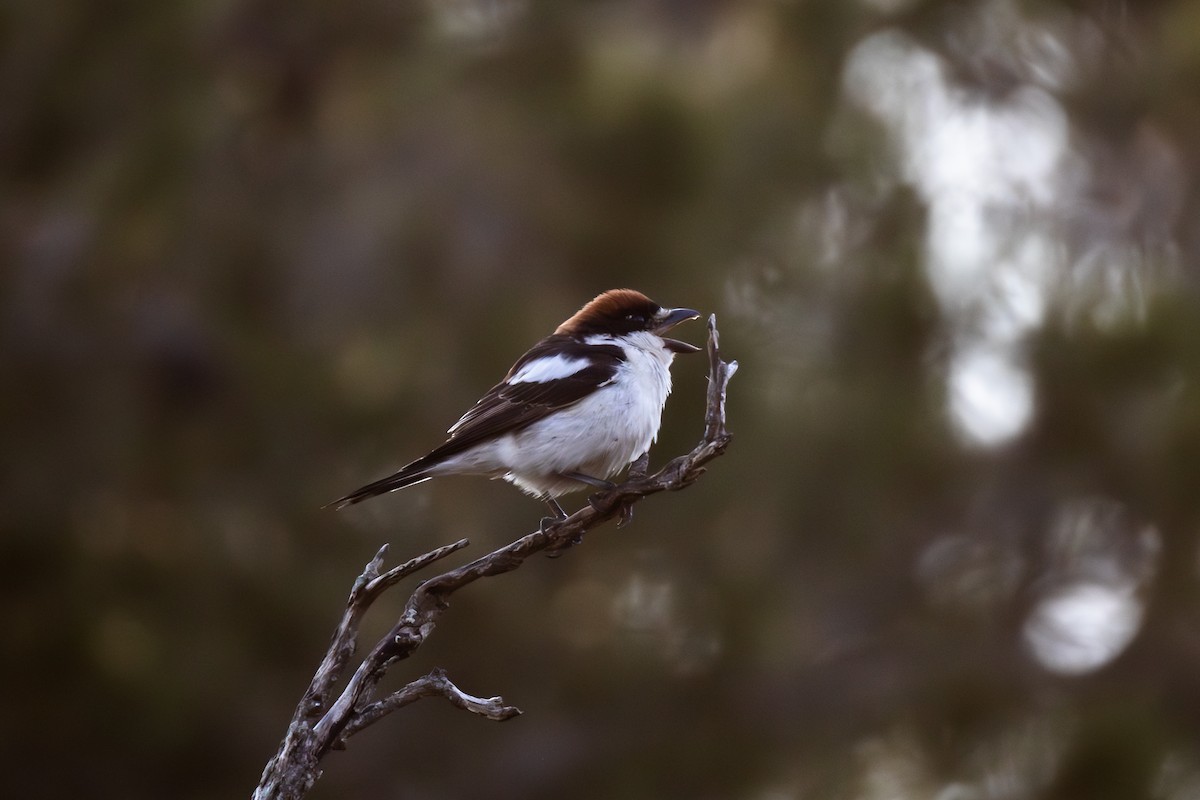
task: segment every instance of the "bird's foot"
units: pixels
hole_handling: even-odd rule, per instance
[[[543,535],[548,535],[553,527],[567,519],[568,515],[558,502],[550,496],[544,499],[554,515],[541,518],[539,529]],[[570,541],[548,547],[545,552],[548,557],[555,558],[562,554],[563,550],[582,541],[581,537],[576,537]]]
[[[545,555],[550,558],[556,558],[562,555],[564,551],[572,547],[581,543],[583,538],[581,533],[571,538],[552,544],[545,549]],[[560,518],[546,517],[541,520],[541,532],[544,534],[549,534],[551,528],[564,521],[566,516]]]
[[[616,483],[603,482],[608,486],[601,487],[604,491],[588,495],[588,505],[601,513],[606,513],[619,503],[620,516],[617,520],[617,528],[623,528],[634,519],[634,500],[620,500],[614,501],[610,492],[617,488]]]
[[[588,504],[598,512],[607,513],[616,505],[607,492],[601,492],[588,496]],[[633,499],[619,501],[619,517],[617,527],[622,528],[629,524],[633,515]]]
[[[545,534],[549,526],[562,521],[566,519],[568,515],[559,503],[553,497],[545,496],[544,500],[551,511],[553,516],[545,517],[541,519],[540,528],[541,532]]]
[[[553,513],[553,517],[542,517],[541,522],[538,526],[542,536],[548,535],[553,527],[566,519],[566,513],[555,498],[547,497],[546,504]],[[559,552],[566,546],[560,545],[554,545],[546,549],[546,555],[551,558],[557,558],[563,554]]]
[[[627,476],[627,480],[640,480],[647,477],[649,465],[649,455],[648,451],[631,463]],[[632,523],[634,501],[630,499],[622,504],[617,525],[617,529],[621,529]]]

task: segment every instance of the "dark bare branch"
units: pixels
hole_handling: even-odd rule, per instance
[[[383,573],[379,572],[388,549],[384,544],[354,583],[343,614],[326,654],[296,709],[281,748],[265,768],[254,798],[269,798],[281,800],[297,800],[305,795],[320,775],[319,760],[321,753],[312,723],[327,708],[333,687],[344,671],[347,663],[356,650],[358,633],[362,619],[369,607],[382,592],[403,578],[467,546],[466,538],[416,557]]]
[[[411,682],[402,689],[381,700],[372,703],[361,709],[347,725],[335,749],[339,749],[346,739],[389,713],[426,697],[443,696],[457,707],[496,721],[507,720],[522,713],[517,707],[506,705],[501,697],[481,698],[462,692],[446,675],[444,670],[436,669],[426,675]]]
[[[404,578],[470,544],[466,538],[416,557],[383,573],[379,572],[389,545],[383,545],[355,582],[348,599],[346,611],[333,637],[325,658],[316,673],[306,695],[307,706],[318,710],[327,705],[330,690],[344,669],[346,663],[356,648],[357,633],[363,616],[378,596]]]

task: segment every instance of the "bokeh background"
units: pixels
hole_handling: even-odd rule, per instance
[[[463,591],[417,658],[392,668],[393,687],[440,665],[467,692],[502,695],[527,713],[497,725],[428,699],[375,725],[329,759],[313,798],[1162,798],[1200,797],[1200,8],[1193,0],[866,0],[570,2],[531,0],[122,2],[87,4],[25,1],[0,10],[0,375],[0,611],[3,621],[3,781],[11,797],[246,797],[274,752],[360,568],[385,541],[397,560],[468,535],[468,559],[534,528],[543,508],[501,483],[446,479],[334,514],[320,505],[420,454],[524,349],[597,292],[620,285],[719,315],[726,355],[741,362],[728,402],[734,446],[694,488],[643,502],[630,529],[603,528],[559,561],[541,560]],[[681,358],[655,462],[688,450],[701,434],[705,364]],[[402,605],[403,590],[380,601],[366,634],[379,635]]]

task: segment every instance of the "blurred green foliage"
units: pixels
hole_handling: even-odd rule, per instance
[[[0,13],[0,258],[0,506],[6,783],[12,796],[228,797],[251,792],[322,652],[352,579],[383,541],[399,559],[466,535],[476,554],[532,529],[542,509],[507,486],[468,479],[434,482],[336,514],[318,506],[420,454],[530,344],[599,290],[629,285],[665,303],[718,312],[726,355],[741,362],[728,407],[736,443],[697,488],[642,504],[631,529],[603,531],[569,554],[469,588],[416,659],[392,669],[396,683],[441,665],[466,692],[503,695],[527,714],[498,726],[428,700],[385,720],[330,757],[313,797],[644,798],[1186,798],[1200,793],[1199,569],[1200,565],[1200,211],[1195,144],[1200,138],[1200,13],[1193,2],[859,0],[855,2],[541,2],[537,0],[131,3],[13,2]],[[656,462],[691,446],[702,428],[703,363],[680,361]],[[384,598],[366,633],[380,635],[403,598]]]

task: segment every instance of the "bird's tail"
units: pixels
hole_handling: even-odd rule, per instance
[[[406,466],[394,474],[366,485],[322,507],[338,510],[376,496],[398,490],[428,480],[433,477],[427,465],[420,460]]]

